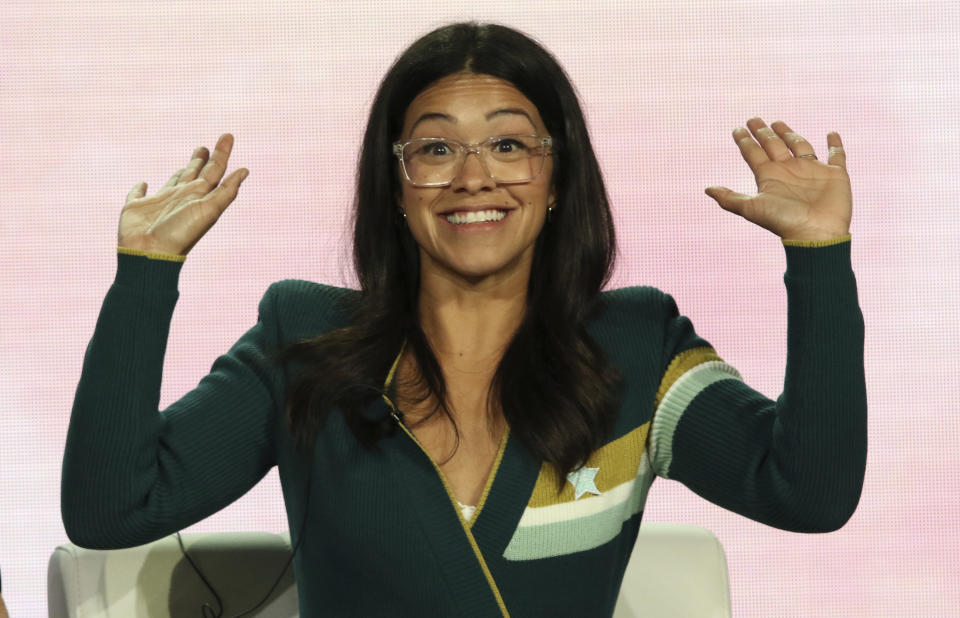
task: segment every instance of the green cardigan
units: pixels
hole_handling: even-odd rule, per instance
[[[82,547],[115,548],[146,543],[186,527],[225,507],[253,487],[274,465],[278,466],[292,539],[299,544],[294,561],[302,616],[509,616],[611,616],[637,532],[648,489],[655,476],[677,479],[708,500],[750,518],[786,530],[816,532],[838,529],[852,515],[860,496],[866,455],[866,409],[863,363],[863,329],[847,240],[815,247],[787,246],[788,335],[785,389],[775,402],[747,387],[734,369],[722,361],[677,310],[670,297],[653,288],[626,288],[603,293],[604,309],[588,329],[626,380],[622,403],[611,439],[559,488],[550,465],[536,461],[519,441],[507,434],[475,515],[465,523],[436,466],[405,429],[382,439],[376,453],[361,449],[338,413],[330,416],[311,454],[294,449],[283,419],[285,388],[291,377],[267,359],[272,350],[345,324],[343,301],[357,292],[301,281],[272,284],[259,305],[259,322],[217,361],[198,387],[158,414],[162,365],[181,263],[123,253],[87,352],[72,414],[63,466],[62,515],[69,538]],[[376,401],[369,413],[388,414],[387,403]]]

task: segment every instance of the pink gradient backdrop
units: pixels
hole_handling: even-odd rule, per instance
[[[957,321],[958,286],[956,181],[960,176],[959,10],[955,2],[647,2],[413,2],[131,3],[4,2],[0,17],[0,287],[0,567],[11,616],[44,615],[47,555],[66,538],[59,517],[59,469],[71,402],[85,346],[113,272],[116,218],[128,189],[143,179],[154,192],[200,143],[211,147],[219,134],[230,130],[237,138],[232,164],[252,170],[239,199],[186,262],[168,356],[163,396],[167,403],[186,391],[255,319],[256,302],[271,281],[289,276],[350,285],[347,224],[356,151],[372,92],[392,58],[417,36],[442,23],[467,19],[504,22],[534,35],[558,56],[579,89],[614,204],[621,252],[614,285],[652,284],[671,292],[702,334],[760,390],[775,397],[782,381],[785,331],[784,260],[778,239],[717,208],[701,191],[713,183],[751,191],[752,178],[728,134],[752,115],[786,120],[824,152],[826,131],[839,130],[847,147],[855,197],[854,256],[867,328],[867,373],[871,415],[868,474],[859,511],[843,531],[808,537],[773,530],[722,511],[672,481],[654,483],[645,520],[691,522],[713,529],[727,548],[736,616],[956,616],[960,611],[960,515]],[[274,473],[249,494],[196,529],[285,529],[284,512]]]

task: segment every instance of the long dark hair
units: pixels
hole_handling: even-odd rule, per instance
[[[553,179],[557,203],[535,244],[526,314],[502,358],[491,385],[491,400],[498,398],[511,431],[538,459],[554,464],[562,474],[582,464],[610,433],[617,408],[619,376],[586,332],[586,320],[598,307],[600,292],[611,272],[615,251],[614,232],[606,192],[575,91],[560,65],[546,50],[525,35],[504,26],[463,23],[439,28],[416,41],[397,59],[384,78],[372,104],[358,168],[354,218],[354,262],[360,285],[349,326],[289,347],[282,357],[300,367],[286,402],[291,430],[298,445],[311,445],[327,414],[339,408],[352,432],[364,446],[373,446],[385,430],[384,419],[369,418],[363,411],[381,394],[385,376],[403,344],[414,357],[425,399],[431,395],[451,421],[442,373],[418,317],[419,257],[417,244],[396,213],[401,182],[390,147],[400,136],[406,110],[413,99],[429,85],[446,76],[463,71],[494,76],[510,82],[536,106],[553,140]]]

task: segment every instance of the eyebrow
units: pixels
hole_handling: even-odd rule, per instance
[[[456,124],[457,122],[455,118],[447,114],[435,112],[429,112],[422,115],[415,121],[408,134],[412,135],[418,125],[422,122],[429,120],[444,120]]]
[[[427,112],[422,115],[415,121],[408,133],[412,135],[417,126],[422,122],[429,120],[441,120],[449,122],[453,124],[457,124],[456,118],[447,114],[436,112]],[[496,117],[503,115],[520,115],[526,118],[535,130],[535,124],[532,118],[525,110],[518,108],[503,108],[487,113],[485,119],[489,121]]]
[[[504,108],[488,113],[485,119],[490,120],[498,116],[510,114],[521,115],[525,117],[530,122],[531,126],[535,128],[533,120],[525,110],[518,108]]]

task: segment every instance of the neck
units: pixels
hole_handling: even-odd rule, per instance
[[[524,316],[527,302],[527,289],[530,271],[529,267],[502,275],[473,280],[466,279],[442,272],[421,272],[419,307],[421,325],[444,370],[458,369],[469,372],[495,369]]]

